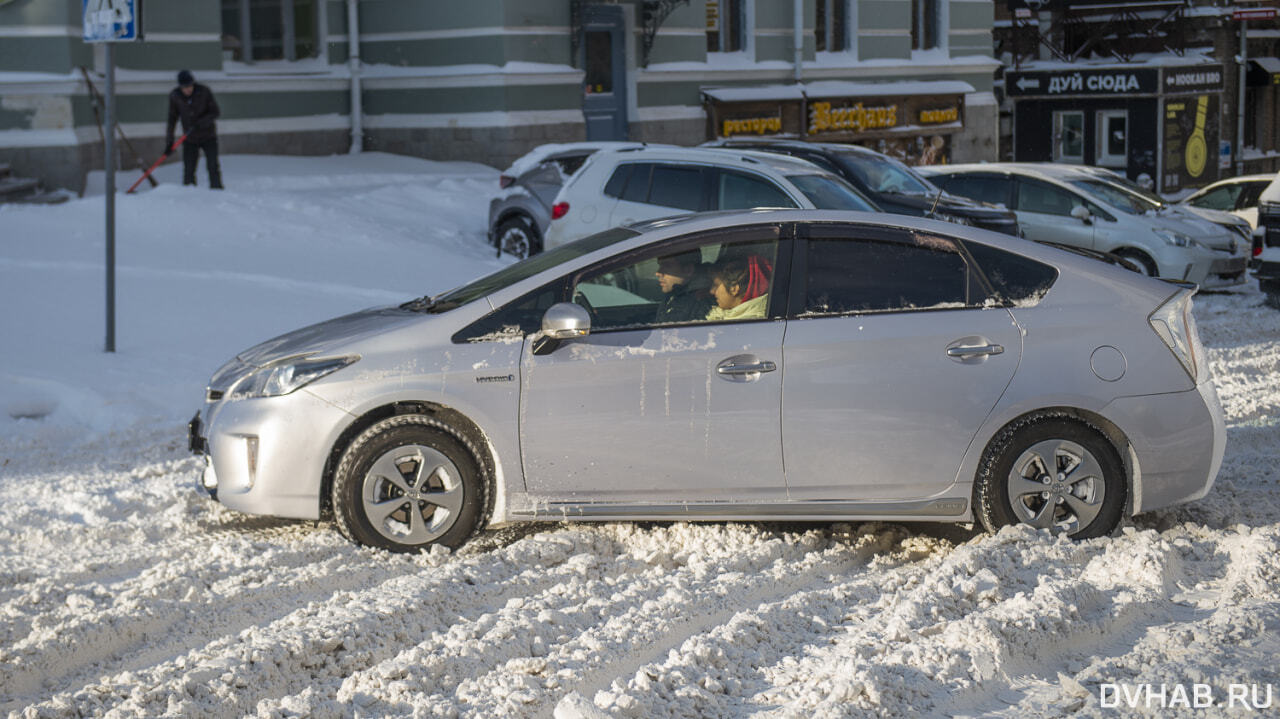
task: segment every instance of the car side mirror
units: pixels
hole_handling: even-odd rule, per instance
[[[544,313],[542,321],[542,336],[535,341],[532,350],[534,354],[540,355],[552,352],[565,340],[590,335],[591,319],[586,309],[575,303],[562,302],[553,305]]]
[[[1079,220],[1085,224],[1092,224],[1092,216],[1088,208],[1083,205],[1076,205],[1071,211],[1071,216]]]

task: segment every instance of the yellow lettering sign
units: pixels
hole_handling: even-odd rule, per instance
[[[959,120],[959,112],[958,107],[952,107],[948,108],[931,110],[923,110],[920,114],[920,124],[937,124],[955,122]]]
[[[830,102],[814,102],[809,107],[809,123],[808,134],[843,130],[860,131],[892,127],[897,125],[897,105],[865,107],[862,102],[852,106],[833,108]]]
[[[724,119],[722,126],[722,137],[745,134],[756,134],[761,135],[781,132],[782,126],[780,115],[770,117],[764,117],[737,119]]]

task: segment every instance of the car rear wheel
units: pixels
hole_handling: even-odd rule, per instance
[[[1113,445],[1098,429],[1076,418],[1063,415],[1040,415],[1030,417],[1003,430],[987,448],[975,482],[975,508],[983,525],[992,532],[1005,525],[1021,523],[1082,539],[1102,536],[1112,532],[1119,523],[1126,503],[1127,487],[1123,465]]]
[[[515,215],[500,223],[496,235],[500,253],[510,255],[522,260],[542,251],[542,240],[532,220],[524,215]]]
[[[341,533],[355,543],[401,552],[417,551],[435,544],[458,548],[478,529],[487,487],[473,448],[447,425],[425,415],[400,415],[377,422],[357,436],[344,453],[334,476],[332,499],[336,522]]]
[[[1140,274],[1151,277],[1158,277],[1158,270],[1154,261],[1144,253],[1136,250],[1121,250],[1113,253],[1134,264]]]

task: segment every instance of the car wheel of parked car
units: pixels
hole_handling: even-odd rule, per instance
[[[502,253],[523,259],[542,251],[542,240],[532,220],[524,215],[514,215],[500,223],[497,231],[498,245]]]
[[[377,422],[357,436],[344,453],[334,476],[332,498],[336,523],[344,536],[360,544],[404,552],[417,551],[437,543],[456,549],[477,530],[487,488],[474,449],[445,423],[424,415],[400,415]]]
[[[1082,539],[1107,535],[1118,525],[1126,502],[1127,486],[1123,465],[1111,442],[1096,428],[1076,418],[1054,414],[1034,415],[1003,430],[987,448],[976,479],[975,510],[984,526],[991,532],[1010,524],[1023,523]]]
[[[1118,256],[1132,263],[1136,267],[1140,274],[1151,277],[1158,277],[1158,270],[1154,261],[1144,253],[1136,250],[1121,250],[1114,253]]]

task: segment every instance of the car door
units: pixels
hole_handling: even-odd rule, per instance
[[[906,231],[837,224],[815,224],[802,231],[796,250],[784,353],[783,440],[787,482],[792,500],[910,500],[933,496],[951,486],[970,442],[1013,377],[1021,352],[1021,337],[1010,313],[1001,307],[983,307],[987,294],[957,243],[949,238],[916,235]]]
[[[1073,208],[1080,206],[1088,207],[1089,203],[1074,193],[1050,183],[1020,176],[1016,181],[1015,208],[1019,225],[1027,239],[1040,242],[1049,242],[1090,249],[1095,247],[1094,219],[1080,219],[1072,216]]]
[[[591,311],[592,332],[541,356],[526,348],[522,364],[521,447],[528,492],[551,501],[659,503],[786,498],[782,467],[780,414],[782,378],[783,301],[770,287],[770,307],[764,317],[710,323],[703,312],[682,322],[658,324],[656,317],[665,297],[657,284],[642,282],[645,273],[652,277],[658,258],[697,251],[704,263],[690,287],[704,292],[710,263],[755,255],[769,267],[789,263],[789,242],[782,241],[782,229],[775,225],[722,231],[654,249],[585,270],[572,280],[575,300]]]
[[[642,221],[706,210],[706,173],[704,168],[697,165],[673,163],[637,163],[619,199],[612,209],[609,226],[621,226]]]

